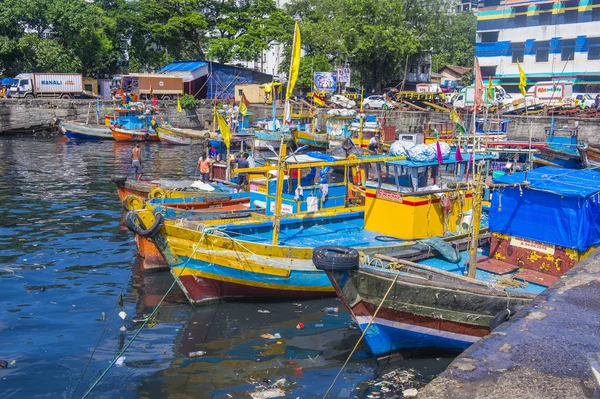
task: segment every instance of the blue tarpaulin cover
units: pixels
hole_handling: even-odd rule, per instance
[[[489,217],[489,230],[495,232],[584,251],[592,246],[600,244],[600,206],[599,202],[600,182],[600,172],[591,169],[577,170],[547,166],[529,171],[527,175],[528,187],[523,187],[521,191],[518,187],[495,190],[492,199]],[[522,183],[525,179],[525,171],[495,178],[494,183]]]

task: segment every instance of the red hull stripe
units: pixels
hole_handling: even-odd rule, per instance
[[[402,202],[393,201],[379,197],[378,196],[377,198],[375,193],[367,192],[366,195],[369,198],[376,198],[380,200],[385,200],[387,201],[400,203],[404,205],[411,206],[421,206],[430,204],[439,203],[441,199],[437,198],[430,201],[429,200],[419,201],[412,201],[404,199],[403,200]],[[465,197],[468,198],[472,197],[472,193],[468,193]]]

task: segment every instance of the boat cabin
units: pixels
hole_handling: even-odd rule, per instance
[[[366,184],[365,228],[388,236],[409,240],[467,232],[466,217],[472,206],[472,192],[447,188],[447,184],[466,181],[469,174],[467,169],[470,164],[468,159],[457,159],[455,154],[450,154],[439,164],[438,160],[419,162],[407,159],[388,162],[384,164],[375,164],[374,171],[370,171]],[[477,155],[476,160],[487,158],[487,156]]]

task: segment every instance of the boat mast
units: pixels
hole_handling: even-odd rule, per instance
[[[284,174],[282,170],[282,166],[285,160],[287,148],[287,145],[284,141],[284,136],[282,133],[280,141],[280,150],[278,158],[277,171],[277,180],[276,189],[275,206],[273,222],[272,245],[278,245],[279,234],[280,228],[280,223],[282,203],[282,195],[284,178]]]
[[[477,256],[477,251],[481,218],[482,202],[482,187],[481,177],[476,166],[476,119],[478,103],[482,103],[483,92],[478,94],[477,85],[477,80],[481,80],[480,86],[483,86],[481,74],[478,61],[476,56],[475,61],[475,72],[480,76],[476,76],[475,102],[473,111],[472,136],[473,142],[472,147],[473,187],[473,194],[472,221],[472,232],[470,249],[469,254],[468,278],[475,278],[476,274]]]
[[[363,134],[363,130],[364,116],[365,118],[363,107],[364,90],[364,86],[361,86],[360,111],[359,109],[359,130],[358,145],[360,150],[362,147]]]

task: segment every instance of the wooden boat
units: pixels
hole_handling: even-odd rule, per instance
[[[78,141],[83,140],[90,141],[113,140],[112,134],[110,126],[89,124],[78,122],[73,122],[59,121],[58,124],[59,128],[66,137],[73,141]]]
[[[250,197],[248,193],[232,193],[231,196],[219,196],[215,195],[187,198],[165,198],[145,199],[129,194],[123,202],[125,210],[147,209],[153,212],[159,212],[169,219],[184,219],[198,221],[217,219],[221,220],[246,218],[257,214],[264,213],[264,209],[254,208],[250,203]],[[135,240],[139,255],[144,259],[143,268],[148,269],[168,269],[168,265],[160,251],[156,248],[155,244],[139,234],[134,234]],[[124,223],[130,230],[135,231],[135,219],[125,217]]]
[[[119,199],[122,204],[127,195],[132,195],[142,198],[176,198],[197,197],[200,195],[222,195],[225,193],[233,193],[234,189],[221,183],[212,183],[207,186],[212,190],[203,189],[191,186],[195,183],[195,180],[184,179],[180,180],[166,180],[136,181],[128,179],[125,177],[113,177],[111,180],[117,188]]]
[[[336,292],[362,329],[370,328],[365,335],[366,342],[377,357],[384,357],[395,351],[419,348],[463,349],[487,334],[552,284],[579,261],[589,255],[600,243],[599,221],[595,215],[599,207],[595,198],[600,194],[600,172],[593,170],[569,170],[553,167],[543,167],[500,177],[494,181],[502,186],[493,193],[489,216],[489,229],[491,236],[488,255],[479,257],[472,267],[476,278],[465,277],[464,257],[456,264],[436,258],[429,259],[421,264],[407,261],[402,253],[376,255],[361,263],[331,266],[336,254],[318,256],[315,261],[319,268],[327,272]],[[381,303],[380,312],[374,314]]]
[[[115,125],[111,127],[112,132],[112,136],[116,141],[121,142],[141,142],[139,141],[153,142],[160,141],[156,133],[148,130],[134,130],[118,127]]]
[[[534,163],[538,165],[555,166],[566,168],[586,168],[588,163],[587,155],[588,145],[584,142],[579,142],[578,137],[578,127],[574,126],[556,127],[552,126],[545,128],[546,136],[546,146],[538,149],[538,153],[534,157]]]
[[[201,131],[189,129],[176,128],[169,126],[160,126],[156,128],[157,136],[163,144],[184,145],[194,145],[206,143],[207,139],[210,138],[210,132],[206,131]]]
[[[293,130],[291,134],[297,146],[307,146],[311,148],[324,149],[329,148],[329,136],[325,133],[321,133],[309,132],[298,130]]]
[[[426,221],[421,217],[424,213],[416,213],[412,201],[391,201],[386,220],[381,221],[381,214],[374,212],[374,200],[386,201],[384,191],[377,192],[377,198],[367,198],[366,207],[348,205],[347,196],[336,192],[334,183],[330,184],[328,198],[323,199],[320,185],[309,185],[300,171],[315,168],[309,180],[316,178],[316,169],[336,166],[344,168],[339,185],[347,193],[349,182],[343,177],[349,175],[350,170],[365,161],[358,158],[326,162],[320,159],[301,158],[294,156],[286,159],[281,170],[287,170],[293,178],[285,180],[282,172],[273,182],[266,182],[265,203],[267,216],[253,217],[232,221],[211,220],[200,222],[185,220],[164,220],[163,216],[147,210],[135,211],[140,223],[140,228],[161,252],[171,267],[171,271],[193,305],[221,298],[252,297],[271,297],[286,298],[313,297],[332,294],[334,289],[327,283],[326,276],[311,266],[312,249],[327,242],[357,246],[367,253],[389,253],[414,244],[414,240],[437,233],[453,234],[461,230],[460,223],[444,223],[445,220],[459,221],[458,213],[468,211],[470,203],[466,191],[458,194],[449,210],[440,206],[438,197],[427,191],[415,195],[422,195],[424,200],[422,211],[431,213]],[[372,183],[397,194],[401,187],[391,188],[394,181],[404,184],[413,171],[430,172],[430,164],[417,164],[409,166],[403,164],[393,168],[389,175],[378,173],[379,182]],[[401,213],[406,216],[404,234],[388,234],[389,220],[403,220],[394,216]],[[456,169],[447,177],[455,181],[468,162],[446,159],[447,165]],[[402,161],[402,157],[371,157],[365,158],[367,162],[379,165]],[[304,198],[294,198],[299,181],[304,189]],[[428,186],[427,182],[422,178],[418,187]],[[309,202],[317,205],[317,210],[311,208]],[[258,198],[259,192],[254,192],[252,198]]]

